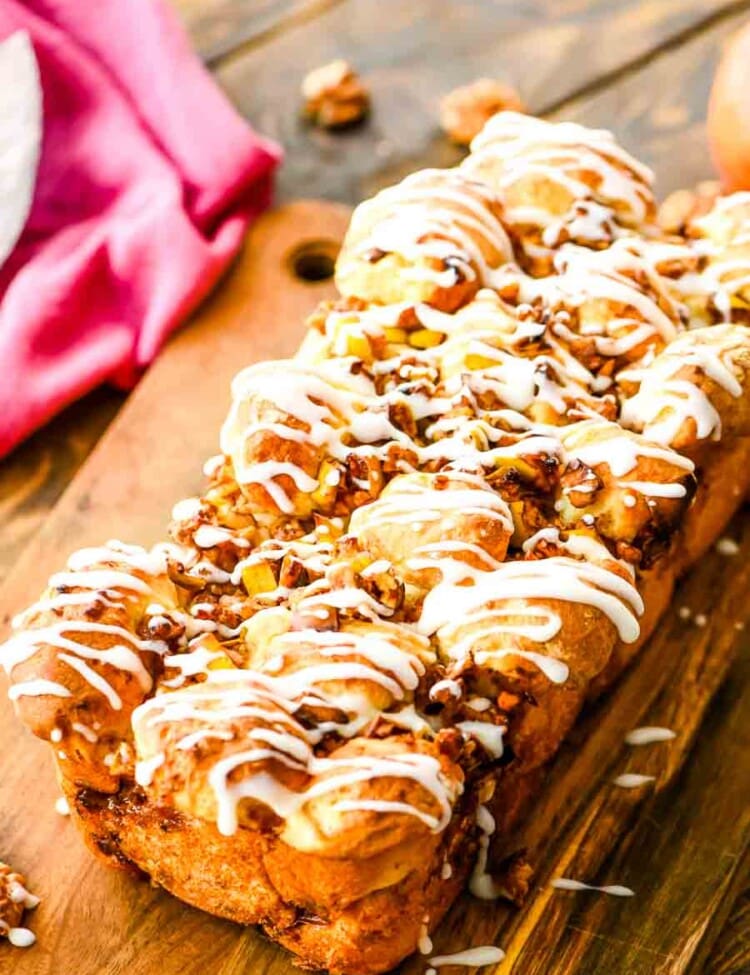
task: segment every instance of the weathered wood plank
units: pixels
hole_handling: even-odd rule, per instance
[[[657,176],[657,189],[662,196],[676,188],[693,185],[712,173],[705,134],[705,115],[709,91],[722,46],[748,17],[746,10],[724,19],[711,29],[697,36],[676,50],[657,58],[646,68],[620,80],[617,84],[590,97],[574,99],[560,107],[554,117],[577,120],[589,125],[613,128],[622,143],[655,169]]]
[[[0,463],[0,583],[4,579],[30,538],[43,522],[58,499],[102,434],[124,400],[124,394],[113,389],[102,387],[73,405],[22,445]]]
[[[303,185],[307,194],[354,203],[377,187],[423,165],[452,165],[461,155],[437,132],[438,103],[442,93],[482,75],[498,76],[518,87],[530,108],[538,112],[572,94],[601,75],[628,64],[703,20],[736,8],[736,3],[713,0],[605,0],[599,3],[478,0],[471,4],[440,0],[420,0],[388,5],[387,17],[381,0],[349,0],[311,21],[288,29],[265,45],[238,52],[217,67],[216,76],[237,106],[260,130],[277,139],[287,148],[287,159],[279,177],[282,199],[298,195]],[[374,111],[366,126],[335,135],[310,128],[299,117],[299,86],[305,71],[341,55],[353,61],[372,87]]]
[[[329,7],[339,0],[172,0],[187,29],[196,50],[205,61],[210,64],[240,45],[257,42],[288,23],[306,19]]]
[[[734,904],[727,923],[716,941],[704,970],[704,975],[745,975],[750,969],[750,891],[745,891]]]

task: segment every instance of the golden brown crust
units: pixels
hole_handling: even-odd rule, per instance
[[[100,549],[81,550],[71,561],[70,570],[53,575],[48,591],[23,616],[24,630],[5,645],[5,665],[13,681],[11,695],[20,716],[36,735],[54,744],[64,775],[79,784],[111,792],[117,789],[120,771],[132,768],[130,719],[134,709],[152,692],[166,644],[152,628],[147,607],[156,604],[176,605],[176,591],[166,574],[166,559],[158,555],[148,556],[142,549],[113,543]]]
[[[513,252],[503,224],[501,204],[487,187],[458,170],[424,170],[357,206],[337,261],[336,282],[341,294],[380,304],[426,303],[444,311],[453,311],[470,300],[483,285],[489,284],[493,270],[512,259]]]
[[[551,270],[553,250],[564,243],[571,242],[598,250],[605,248],[621,233],[621,228],[642,230],[654,225],[656,209],[651,187],[652,174],[616,144],[608,132],[587,129],[572,123],[555,124],[506,110],[492,118],[471,145],[472,151],[461,166],[474,178],[484,181],[497,192],[505,208],[505,219],[520,243],[522,261],[533,274],[547,274]]]
[[[337,274],[345,297],[312,315],[310,337],[297,359],[248,368],[235,379],[232,406],[204,497],[177,504],[170,533],[177,544],[148,552],[121,545],[79,556],[24,618],[3,655],[21,715],[36,733],[54,743],[63,788],[91,848],[122,866],[134,865],[190,903],[237,921],[260,925],[309,967],[366,975],[392,968],[437,923],[466,880],[480,897],[498,894],[488,850],[492,820],[501,849],[585,701],[604,690],[636,654],[668,603],[678,576],[713,543],[750,484],[750,342],[744,301],[750,205],[744,195],[719,199],[703,216],[687,220],[685,237],[662,239],[655,227],[649,174],[603,133],[503,116],[484,133],[462,170],[418,174],[357,210]],[[511,893],[528,884],[528,867],[518,866]]]

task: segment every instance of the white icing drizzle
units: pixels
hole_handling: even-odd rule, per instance
[[[270,434],[293,445],[303,443],[324,452],[326,456],[342,460],[352,453],[373,453],[367,445],[383,440],[411,442],[392,423],[384,406],[378,403],[371,382],[364,376],[355,376],[333,363],[325,363],[314,368],[290,360],[280,363],[261,363],[241,371],[232,382],[233,403],[221,432],[221,448],[232,459],[235,475],[241,484],[261,484],[279,509],[286,514],[294,511],[294,504],[276,479],[282,476],[290,477],[300,491],[308,493],[318,488],[318,481],[292,460],[256,461],[247,456],[247,445],[260,435]],[[272,404],[274,418],[281,411],[304,428],[264,418],[262,403]],[[348,445],[351,437],[360,447]]]
[[[500,522],[507,531],[513,531],[512,518],[507,503],[478,476],[463,472],[452,471],[446,474],[451,484],[442,489],[431,485],[431,481],[423,476],[399,478],[391,482],[377,501],[359,508],[352,515],[351,530],[356,535],[365,524],[370,529],[395,525],[411,525],[417,517],[420,524],[439,521],[442,527],[452,515],[477,515]],[[466,483],[466,488],[457,487],[455,482]]]
[[[42,645],[54,646],[58,651],[57,658],[79,673],[93,688],[105,696],[113,709],[118,711],[122,706],[122,701],[110,683],[85,662],[91,660],[110,665],[115,669],[133,674],[146,693],[151,689],[152,679],[141,658],[138,651],[158,652],[164,647],[159,641],[141,640],[121,626],[81,620],[64,620],[35,629],[21,632],[6,642],[2,659],[7,673],[11,674],[14,667],[32,657]],[[38,680],[14,685],[9,693],[14,698],[27,694],[51,693],[60,696],[69,696],[60,693],[59,686],[45,682],[46,689],[42,689]],[[120,642],[106,649],[99,649],[67,635],[72,634],[101,634],[116,637]]]
[[[676,479],[694,471],[694,465],[692,461],[666,446],[650,442],[613,424],[598,420],[587,420],[566,428],[561,436],[567,453],[592,469],[602,465],[608,466],[619,487],[643,494],[650,498],[684,498],[688,489]],[[639,458],[653,459],[669,465],[677,470],[668,474],[672,479],[668,481],[646,481],[627,477],[639,469]]]
[[[73,721],[71,724],[71,729],[79,734],[90,743],[96,743],[98,740],[98,734],[90,727],[80,722]]]
[[[473,711],[481,713],[489,710],[492,706],[492,702],[490,699],[483,697],[472,697],[466,702],[468,707]]]
[[[284,647],[305,646],[309,640],[310,649],[307,654],[313,652],[324,659],[324,663],[308,664],[299,670],[284,674],[283,662],[276,673],[283,677],[284,693],[293,699],[315,690],[320,693],[320,685],[333,681],[365,680],[379,685],[389,692],[395,700],[403,700],[407,692],[414,691],[425,672],[425,664],[415,650],[426,659],[434,659],[428,641],[414,634],[408,633],[408,650],[397,642],[402,635],[399,627],[388,628],[386,621],[379,621],[375,630],[361,633],[324,631],[296,631],[279,636],[275,644],[283,654]],[[335,700],[346,710],[355,710],[345,706],[340,689]],[[356,710],[363,709],[369,714],[372,710],[365,702],[357,703]]]
[[[608,357],[627,356],[644,342],[661,344],[671,342],[678,334],[678,314],[653,267],[635,250],[626,238],[601,251],[594,251],[569,245],[562,247],[556,256],[557,274],[542,278],[519,277],[521,299],[529,302],[540,301],[549,308],[576,311],[579,319],[576,326],[569,325],[558,315],[551,329],[554,335],[567,343],[574,343],[580,338],[591,338],[598,354]]]
[[[192,497],[183,499],[175,504],[172,509],[172,518],[176,521],[182,521],[189,520],[197,516],[200,512],[202,505],[200,498],[196,497]]]
[[[295,720],[294,713],[301,704],[323,706],[328,703],[325,693],[304,679],[300,680],[296,675],[268,676],[253,672],[222,671],[210,673],[204,683],[145,701],[132,715],[137,741],[139,726],[150,727],[171,723],[228,721],[251,718],[258,722],[244,734],[249,747],[217,759],[207,776],[217,803],[217,828],[225,835],[232,835],[237,829],[237,805],[245,798],[262,802],[284,819],[301,810],[310,801],[358,784],[384,778],[399,778],[415,781],[437,809],[437,815],[409,802],[367,799],[340,799],[334,803],[337,811],[369,811],[414,816],[436,833],[444,829],[450,819],[452,803],[461,786],[447,779],[433,755],[410,753],[383,756],[317,757],[311,749],[324,733],[335,728],[342,734],[357,733],[362,721],[329,723],[307,730]],[[265,772],[265,762],[273,761],[311,776],[309,785],[298,791],[289,789]],[[137,782],[148,787],[164,758],[160,752],[137,763]],[[339,707],[345,706],[339,694],[333,698]],[[237,687],[238,678],[247,681]],[[237,769],[244,770],[238,779]],[[328,634],[339,639],[341,634]]]
[[[23,884],[18,881],[13,881],[8,888],[8,894],[11,902],[17,904],[22,904],[25,910],[30,910],[35,909],[40,902],[40,898],[29,892]]]
[[[619,787],[627,789],[638,788],[645,784],[655,781],[655,776],[651,775],[646,775],[634,773],[624,773],[613,779],[613,784]]]
[[[723,322],[732,322],[736,303],[741,310],[747,307],[747,293],[743,294],[750,284],[750,266],[744,253],[749,239],[747,229],[748,207],[748,192],[738,192],[717,198],[708,214],[692,221],[692,231],[703,234],[701,238],[690,242],[695,252],[705,259],[700,271],[685,275],[674,284],[688,296],[706,299]]]
[[[648,218],[653,204],[651,189],[654,174],[617,144],[609,131],[586,128],[574,123],[552,123],[516,112],[502,112],[492,117],[471,144],[471,153],[461,165],[467,172],[490,183],[497,191],[506,206],[506,219],[515,226],[535,225],[542,229],[544,243],[548,248],[567,236],[583,242],[602,243],[618,233],[617,224],[638,225]],[[569,195],[571,202],[568,211],[560,215],[542,204],[513,203],[510,195],[515,185],[540,185],[550,184],[558,189],[546,197],[558,198],[560,188]]]
[[[503,738],[506,728],[488,722],[468,720],[464,720],[456,723],[455,727],[459,729],[465,737],[473,737],[478,741],[493,760],[503,756]]]
[[[341,462],[354,455],[385,457],[392,446],[406,449],[418,465],[441,461],[476,469],[484,464],[490,467],[503,458],[546,453],[555,454],[559,449],[559,442],[552,432],[540,435],[524,432],[514,437],[485,427],[494,440],[502,439],[506,442],[481,451],[462,433],[421,446],[394,425],[388,415],[389,402],[399,400],[404,394],[396,392],[378,397],[363,376],[351,377],[328,362],[315,370],[301,363],[283,362],[253,366],[239,374],[233,384],[233,406],[222,430],[222,448],[232,457],[237,478],[243,484],[261,484],[278,508],[286,514],[294,511],[294,502],[277,479],[283,476],[291,477],[300,492],[309,493],[318,488],[318,481],[294,461],[255,461],[246,448],[261,434],[271,432],[274,436],[306,447]],[[275,417],[279,411],[291,418],[288,424],[274,420],[270,427],[262,418],[262,403],[272,403]],[[450,404],[439,397],[425,402],[425,416],[444,413]],[[346,390],[342,384],[357,378],[357,389]],[[416,400],[408,399],[410,409]]]
[[[216,475],[223,465],[225,461],[223,454],[218,454],[209,458],[204,464],[202,469],[204,474],[208,479]]]
[[[578,603],[598,608],[616,628],[621,639],[629,643],[637,639],[639,632],[637,618],[643,611],[643,602],[631,583],[603,567],[565,557],[552,557],[545,559],[503,563],[499,569],[489,572],[473,574],[473,586],[457,585],[455,577],[436,585],[425,599],[418,629],[425,634],[437,633],[442,641],[448,641],[451,635],[461,628],[467,617],[489,604],[493,628],[498,632],[518,633],[528,639],[544,644],[559,632],[562,623],[556,613],[541,601],[547,599]],[[518,609],[504,610],[502,604],[506,600],[530,600],[532,606],[522,614],[536,618],[539,622],[524,624],[502,624],[503,617],[521,615]],[[468,650],[465,641],[448,651],[454,659],[463,656]],[[565,679],[553,662],[549,676]],[[470,576],[471,568],[464,567],[461,582]],[[486,653],[475,656],[479,664],[488,657]],[[519,649],[498,652],[520,654]],[[477,639],[471,635],[472,644]]]
[[[358,208],[338,270],[342,277],[373,248],[403,257],[403,280],[448,288],[464,279],[514,296],[512,307],[487,287],[453,315],[421,303],[329,312],[322,327],[332,363],[309,357],[243,369],[232,384],[233,405],[221,432],[221,454],[205,470],[213,478],[228,459],[240,486],[259,485],[281,513],[307,518],[313,505],[296,497],[325,489],[381,490],[351,469],[352,457],[381,463],[386,478],[400,470],[374,503],[358,508],[348,526],[355,540],[365,528],[440,535],[356,570],[357,584],[335,562],[337,546],[320,541],[325,528],[291,541],[270,541],[233,556],[229,569],[213,565],[211,549],[225,544],[247,550],[252,544],[229,528],[203,523],[192,534],[196,551],[160,547],[149,552],[117,542],[76,554],[50,584],[73,592],[50,593],[19,617],[2,659],[9,674],[46,644],[117,711],[124,702],[97,664],[133,675],[146,696],[155,690],[142,654],[161,654],[168,676],[134,714],[137,784],[147,789],[169,781],[171,753],[195,753],[215,803],[217,828],[226,836],[238,830],[242,803],[259,802],[285,820],[307,815],[319,801],[336,812],[412,817],[437,834],[447,826],[462,786],[429,748],[462,697],[465,665],[492,666],[506,656],[523,658],[555,685],[569,679],[568,665],[554,654],[569,604],[603,616],[624,643],[637,640],[643,605],[632,569],[589,533],[546,527],[521,543],[510,507],[485,477],[508,461],[544,460],[551,477],[574,459],[592,468],[607,465],[628,507],[683,496],[694,463],[669,448],[686,418],[694,419],[699,440],[721,436],[720,411],[700,383],[679,374],[687,366],[736,399],[742,392],[743,372],[731,356],[746,340],[733,325],[679,335],[686,312],[675,297],[687,278],[668,288],[656,264],[678,258],[666,243],[649,249],[622,229],[651,218],[651,176],[605,133],[506,114],[490,122],[461,170],[419,173]],[[528,255],[539,256],[566,239],[597,246],[619,237],[602,252],[561,244],[550,276],[532,279],[506,263],[514,257],[496,206],[527,176],[564,187],[573,202],[562,215],[538,206],[510,206],[507,215]],[[262,608],[235,629],[215,621],[214,591],[178,609],[163,592],[170,553],[205,584],[246,586],[236,603],[238,615]],[[60,617],[95,600],[105,607],[139,608],[155,628],[177,622],[186,630],[171,654],[161,640],[142,640],[124,626],[63,618],[24,630],[45,612]],[[480,743],[491,761],[502,757],[504,734],[491,699],[474,696],[461,704],[457,730]],[[474,896],[491,900],[501,892],[486,868],[495,821],[486,805],[475,811],[480,844],[470,884]],[[380,573],[392,574],[420,612],[414,623],[388,623],[394,610],[365,589]],[[490,523],[490,534],[514,542],[510,562],[485,551],[486,537],[446,537],[466,515]],[[492,964],[504,953],[488,946],[431,959],[431,965]],[[63,684],[38,678],[14,684],[10,696],[72,696]],[[346,753],[358,736],[389,725],[410,733],[372,741],[373,751]],[[716,263],[702,278],[727,317],[733,312]],[[631,889],[556,878],[552,886],[631,896]],[[254,670],[236,669],[237,654],[201,634],[245,642]],[[438,657],[447,675],[428,690],[431,701],[452,699],[450,708],[419,709]],[[633,746],[673,738],[668,728],[640,728],[625,737]],[[177,522],[199,517],[203,502],[187,497],[172,509]],[[403,570],[433,570],[441,581],[425,593]],[[277,584],[287,559],[308,577],[303,586]],[[622,403],[621,421],[643,437],[599,417],[615,415],[625,382],[640,388]],[[612,781],[621,788],[638,788],[655,777],[626,772]],[[663,482],[639,476],[646,460],[670,466]],[[594,476],[556,500],[555,511],[565,511],[568,493],[594,494]],[[400,780],[399,798],[380,799],[379,781]],[[73,721],[71,731],[95,744],[99,728]],[[418,947],[430,953],[429,918],[423,918]],[[446,490],[434,488],[426,466],[452,481]],[[130,751],[124,743],[103,759],[108,768]],[[343,742],[342,751],[317,748],[330,735]],[[343,517],[327,530],[330,539],[348,527]],[[710,264],[719,254],[707,245],[699,256]],[[601,358],[633,362],[625,372]],[[454,870],[446,860],[439,873],[447,881]],[[743,269],[725,260],[720,274]],[[495,188],[466,179],[471,171]]]
[[[429,959],[429,963],[434,969],[449,965],[458,966],[484,966],[494,964],[502,961],[506,954],[500,949],[493,946],[478,946],[448,955],[436,956]]]
[[[431,700],[437,700],[439,695],[443,690],[448,693],[455,699],[460,699],[463,693],[461,685],[458,681],[448,678],[436,682],[430,690],[430,696]]]
[[[688,332],[678,338],[648,366],[623,372],[620,380],[640,383],[637,393],[622,404],[621,420],[624,425],[643,431],[652,441],[667,445],[674,442],[687,420],[693,420],[696,438],[719,440],[722,433],[721,417],[702,383],[710,381],[734,398],[740,398],[743,388],[737,376],[742,374],[733,363],[732,353],[745,347],[747,341],[738,326],[716,326],[712,328]],[[686,378],[685,372],[697,372],[697,379]]]
[[[8,692],[9,699],[13,701],[25,696],[42,696],[47,695],[65,698],[71,696],[70,690],[59,683],[40,678],[35,678],[12,685]]]
[[[715,546],[718,553],[725,556],[731,557],[737,554],[740,550],[740,546],[735,540],[728,537],[722,537],[717,542]]]
[[[512,457],[560,454],[558,428],[533,425],[518,409],[534,409],[542,402],[563,416],[574,403],[596,406],[596,394],[612,383],[607,377],[603,384],[575,359],[549,331],[545,335],[547,350],[529,360],[497,346],[539,334],[540,324],[526,325],[481,292],[479,298],[453,316],[419,306],[419,314],[455,337],[444,345],[420,352],[421,359],[443,373],[443,382],[426,390],[418,384],[412,392],[401,383],[379,395],[365,374],[352,375],[348,358],[314,364],[290,361],[253,366],[239,374],[233,384],[233,404],[222,430],[221,447],[231,458],[240,484],[261,484],[272,502],[284,513],[294,513],[297,500],[282,479],[290,477],[296,493],[309,494],[320,488],[316,476],[323,457],[341,463],[354,456],[385,460],[393,449],[400,451],[402,469],[437,464],[479,472]],[[416,419],[436,418],[416,440],[398,428],[389,417],[394,405],[407,410]],[[256,448],[260,437],[277,438],[274,448],[280,459],[269,461]],[[477,396],[493,395],[500,408],[489,411],[477,407]],[[376,314],[369,308],[359,319],[363,334],[375,326],[365,317]],[[402,357],[376,364],[382,373],[398,367]],[[473,362],[472,356],[489,366],[465,369],[460,363]],[[467,399],[476,416],[466,417]],[[381,316],[400,305],[377,312]]]
[[[662,742],[676,738],[676,733],[670,729],[656,726],[646,726],[637,728],[627,733],[625,737],[625,741],[628,745],[635,746],[639,746]]]
[[[418,942],[418,949],[422,955],[429,955],[433,948],[433,944],[429,934],[429,917],[425,917],[421,925]]]
[[[122,709],[122,700],[110,681],[90,665],[95,662],[133,675],[146,694],[152,689],[152,678],[142,659],[141,653],[162,653],[166,647],[161,641],[140,639],[123,626],[82,619],[60,619],[35,628],[23,629],[39,615],[53,613],[59,616],[67,607],[91,604],[99,598],[112,607],[115,600],[127,601],[142,599],[153,594],[152,581],[166,572],[166,556],[172,549],[166,545],[149,551],[112,540],[106,547],[82,549],[71,556],[68,562],[69,571],[53,575],[49,587],[82,590],[71,593],[63,591],[32,606],[13,621],[15,633],[2,647],[2,665],[11,678],[15,667],[29,660],[44,646],[55,647],[57,659],[75,671],[116,710]],[[70,690],[62,683],[39,678],[16,683],[10,687],[9,696],[13,701],[25,696],[70,697]],[[112,645],[102,649],[90,645],[95,637],[106,637]]]
[[[250,544],[248,540],[240,536],[226,528],[219,526],[205,524],[199,526],[193,534],[193,542],[201,549],[214,547],[229,542],[243,548],[248,548]]]
[[[24,927],[12,927],[7,932],[7,936],[8,940],[13,947],[26,948],[32,946],[36,941],[36,937],[32,931]]]
[[[485,805],[480,804],[477,808],[476,815],[476,822],[480,832],[477,856],[469,882],[469,891],[477,898],[483,900],[494,900],[501,896],[501,890],[487,870],[490,843],[496,828],[495,819]]]
[[[590,885],[577,880],[560,877],[553,879],[549,884],[556,889],[571,891],[595,891],[615,896],[626,897],[634,896],[635,892],[631,889],[625,886],[619,885],[612,885],[600,886]]]
[[[40,904],[40,898],[32,893],[18,880],[13,880],[8,885],[7,892],[10,903],[22,905],[24,910],[33,910]],[[0,920],[0,935],[5,935],[12,946],[22,948],[30,947],[35,943],[36,938],[33,932],[24,927],[11,927],[4,921]]]
[[[450,287],[463,278],[471,281],[479,277],[480,284],[491,284],[493,268],[513,259],[512,247],[501,222],[492,210],[499,205],[486,185],[471,180],[459,170],[425,170],[408,176],[400,183],[381,192],[355,209],[346,240],[337,264],[337,281],[344,291],[347,287],[347,277],[352,264],[356,265],[374,251],[397,254],[406,262],[399,270],[400,282],[429,280],[437,287]],[[430,266],[432,260],[439,266]]]
[[[166,756],[162,753],[157,754],[148,759],[136,762],[135,769],[135,779],[136,783],[142,786],[148,786],[153,780],[154,775],[157,770],[164,765]],[[178,742],[178,748],[181,746]]]

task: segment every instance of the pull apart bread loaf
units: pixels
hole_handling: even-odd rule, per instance
[[[340,298],[315,310],[301,351],[291,360],[251,365],[235,378],[219,456],[208,463],[205,494],[176,504],[168,542],[149,551],[117,542],[76,553],[35,604],[19,616],[2,656],[18,714],[37,736],[50,741],[74,818],[92,850],[116,865],[134,866],[187,902],[244,924],[257,924],[311,968],[361,975],[384,972],[414,950],[466,884],[482,899],[502,893],[502,878],[490,871],[492,833],[501,842],[587,699],[609,685],[654,629],[679,577],[711,544],[746,494],[750,469],[750,193],[721,198],[680,237],[666,237],[656,225],[651,173],[602,132],[503,112],[490,121],[459,168],[419,172],[357,207],[336,266]]]

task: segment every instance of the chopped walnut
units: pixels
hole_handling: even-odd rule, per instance
[[[18,947],[26,947],[32,945],[35,939],[33,934],[27,929],[19,926],[25,910],[31,910],[39,904],[39,898],[29,892],[25,885],[25,878],[6,863],[0,861],[0,937],[7,937],[12,944]]]
[[[360,121],[369,112],[370,100],[369,91],[352,67],[345,60],[337,60],[311,71],[304,79],[302,85],[305,115],[318,125],[328,129],[342,128]]]
[[[364,569],[359,575],[359,582],[362,588],[366,592],[381,605],[394,612],[400,608],[404,600],[404,584],[397,576],[392,567],[388,565],[382,565],[376,562]]]
[[[575,458],[567,466],[560,478],[562,489],[568,500],[574,507],[581,508],[589,506],[602,486],[601,481],[595,472]]]
[[[463,146],[468,146],[490,118],[499,112],[505,110],[524,112],[524,106],[517,91],[509,85],[492,79],[482,78],[470,84],[453,90],[442,99],[440,110],[440,123],[443,130],[454,143]]]
[[[498,891],[499,895],[519,907],[523,904],[527,896],[533,872],[533,868],[526,858],[526,850],[520,850],[509,856],[501,863],[498,873],[499,886]]]
[[[17,926],[23,914],[24,906],[22,902],[13,898],[11,894],[12,885],[18,883],[24,885],[24,878],[19,874],[13,871],[9,865],[0,862],[0,931],[3,932],[8,929]]]
[[[698,183],[694,189],[682,189],[672,192],[662,203],[658,211],[658,222],[661,228],[668,233],[677,234],[683,234],[691,221],[709,211],[720,194],[720,186],[718,181],[709,180]]]

